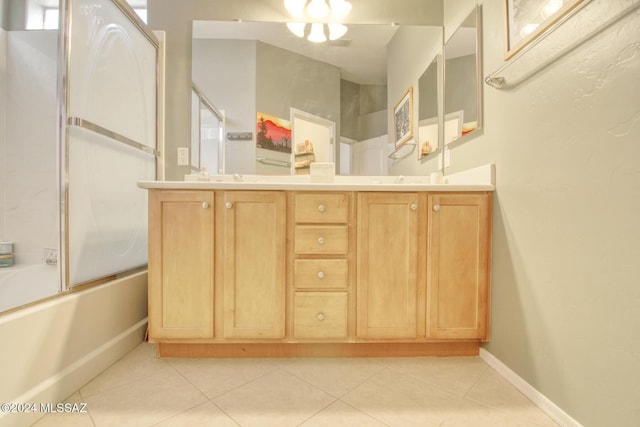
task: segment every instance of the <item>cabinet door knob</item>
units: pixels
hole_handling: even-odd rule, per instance
[[[227,202],[226,201],[225,206],[227,209],[231,209],[233,207],[233,203],[229,202]]]
[[[416,211],[418,207],[416,203],[414,203],[410,205],[410,208],[412,211]]]
[[[318,207],[318,211],[322,213],[326,211],[326,206],[324,204],[320,204]]]
[[[440,206],[437,204],[433,206],[433,210],[436,212],[438,212],[440,210]]]
[[[320,238],[319,236],[317,240],[318,244],[322,244],[321,245],[325,243],[325,238],[321,236]]]
[[[207,202],[202,202],[202,207],[203,209],[207,209],[209,207],[209,203]]]
[[[317,276],[319,279],[323,279],[325,277],[325,273],[322,271],[318,271]]]
[[[323,321],[325,317],[323,313],[321,312],[319,313],[318,313],[316,317],[318,321]]]

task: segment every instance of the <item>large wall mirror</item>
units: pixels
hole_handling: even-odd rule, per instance
[[[225,113],[225,133],[252,134],[252,140],[226,140],[226,173],[290,174],[305,173],[306,161],[336,162],[340,173],[367,175],[387,174],[388,153],[394,148],[387,128],[388,104],[387,94],[389,67],[401,68],[400,64],[387,64],[388,48],[393,38],[402,33],[401,26],[366,24],[349,24],[348,34],[338,40],[315,44],[294,36],[283,23],[263,22],[193,21],[192,76],[194,82],[213,103]],[[433,51],[442,52],[442,28],[437,26],[438,37],[431,40],[419,39],[414,46],[400,45],[416,59],[416,51],[428,48],[431,56],[414,76],[408,76],[402,86],[425,84],[424,107],[418,103],[418,111],[428,116],[426,127],[436,118],[436,136],[429,136],[429,148],[425,156],[435,156],[439,146],[437,124],[441,111],[438,107],[438,61],[433,58]],[[412,156],[417,173],[429,174],[419,170],[417,160]],[[258,137],[266,143],[267,148],[257,143]]]
[[[441,93],[441,87],[442,75],[441,71],[442,61],[442,55],[436,55],[436,56],[419,79],[418,84],[419,94],[418,117],[419,121],[418,132],[418,158],[422,159],[428,156],[434,155],[439,152],[440,141]]]
[[[482,128],[482,68],[481,61],[482,57],[481,42],[481,7],[477,5],[445,43],[444,86],[444,145],[466,140]]]

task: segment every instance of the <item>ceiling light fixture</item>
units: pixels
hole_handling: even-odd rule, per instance
[[[316,43],[320,43],[328,40],[337,40],[346,34],[349,29],[338,21],[342,20],[350,13],[352,6],[350,2],[346,0],[329,0],[329,5],[326,0],[284,0],[285,7],[289,13],[297,21],[287,23],[287,26],[292,33],[298,37],[302,38],[306,35],[308,40]],[[310,29],[308,33],[306,29],[307,23],[311,23]],[[324,29],[326,24],[327,30]]]

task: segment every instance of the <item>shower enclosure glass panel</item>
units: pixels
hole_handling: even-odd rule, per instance
[[[67,105],[68,197],[67,226],[68,237],[66,273],[70,287],[145,265],[147,261],[147,200],[145,191],[136,187],[139,180],[155,180],[156,114],[156,77],[157,43],[156,39],[136,25],[137,18],[133,13],[123,14],[123,4],[117,0],[72,0],[71,5]]]

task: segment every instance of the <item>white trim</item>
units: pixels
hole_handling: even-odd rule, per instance
[[[482,360],[495,370],[510,383],[523,394],[535,405],[555,421],[564,427],[583,427],[582,425],[536,389],[492,354],[483,348],[480,348],[479,355]]]

